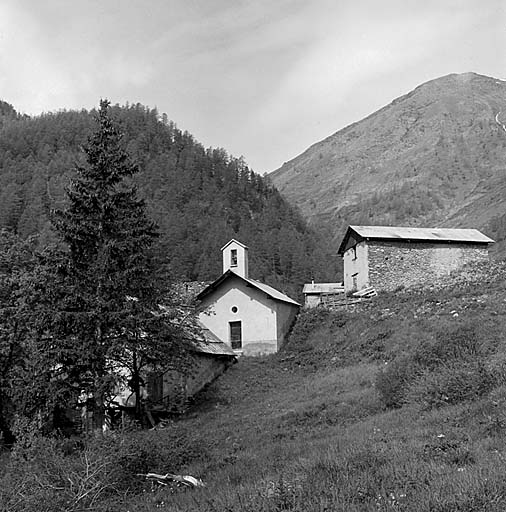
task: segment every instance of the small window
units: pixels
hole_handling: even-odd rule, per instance
[[[358,286],[357,278],[358,274],[354,274],[353,276],[352,274],[352,286],[354,290],[357,290]]]
[[[240,349],[242,346],[242,330],[241,321],[235,321],[229,323],[230,329],[230,342],[232,349]]]
[[[231,310],[233,313],[237,313],[238,310],[237,306],[233,306],[231,309]]]
[[[231,252],[231,266],[237,266],[237,249],[232,249]]]
[[[356,260],[357,258],[356,246],[355,245],[352,249],[352,260]]]

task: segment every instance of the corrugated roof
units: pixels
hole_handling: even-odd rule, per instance
[[[494,241],[476,229],[433,228],[392,227],[378,226],[350,226],[350,228],[357,232],[361,236],[365,238],[388,238],[433,240],[456,241],[491,243]]]
[[[236,354],[230,346],[225,343],[199,321],[196,322],[201,330],[202,339],[197,339],[192,342],[198,352],[214,355],[223,355],[236,356]]]
[[[281,292],[270,286],[255,280],[243,277],[229,269],[200,293],[195,297],[199,300],[221,285],[221,283],[230,277],[233,276],[243,280],[250,285],[262,291],[274,299],[300,306],[300,304]]]
[[[344,237],[338,252],[342,254],[351,231],[353,231],[361,237],[365,239],[411,240],[424,241],[453,242],[474,243],[493,243],[494,241],[476,229],[438,228],[422,228],[404,227],[382,226],[362,226],[350,225]]]
[[[309,283],[304,285],[303,290],[303,294],[314,293],[339,293],[344,291],[344,287],[343,283]]]
[[[232,348],[228,345],[223,342],[211,342],[207,343],[203,342],[195,341],[193,343],[195,347],[198,352],[205,353],[213,355],[217,355],[236,356],[236,354]]]

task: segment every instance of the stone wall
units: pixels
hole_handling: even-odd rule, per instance
[[[368,250],[369,284],[377,290],[395,290],[401,286],[408,287],[415,285],[430,283],[470,262],[488,260],[488,250],[486,246],[479,244],[448,244],[442,243],[434,244],[428,243],[390,242],[370,241]]]

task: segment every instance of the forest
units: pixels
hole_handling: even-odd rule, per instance
[[[232,157],[222,148],[204,148],[190,133],[180,130],[166,115],[137,103],[132,105],[110,106],[110,114],[121,130],[126,152],[141,172],[132,177],[140,197],[146,201],[148,215],[159,226],[160,236],[155,249],[169,266],[172,279],[190,281],[215,280],[221,273],[221,246],[234,237],[249,247],[251,276],[267,283],[296,298],[300,296],[302,284],[310,279],[335,281],[337,277],[336,259],[324,237],[308,227],[298,212],[286,202],[268,180],[251,170],[243,158]],[[0,227],[24,239],[36,234],[39,248],[56,241],[50,222],[51,210],[64,207],[66,200],[65,190],[74,174],[76,165],[84,163],[82,149],[92,129],[95,111],[63,111],[32,117],[17,114],[14,108],[6,102],[0,102]]]
[[[154,110],[139,105],[120,107],[101,99],[100,110],[49,114],[33,119],[18,115],[9,104],[1,104],[0,171],[0,433],[8,444],[31,429],[38,433],[65,429],[69,411],[85,405],[92,410],[96,425],[103,425],[107,406],[120,386],[126,386],[136,396],[136,418],[142,422],[141,397],[142,375],[161,367],[190,373],[192,341],[199,332],[191,309],[176,291],[182,281],[205,281],[221,275],[221,246],[234,237],[250,246],[252,274],[297,297],[305,280],[329,276],[331,258],[319,249],[318,238],[268,181],[250,170],[242,158],[232,158],[223,149],[206,149]]]

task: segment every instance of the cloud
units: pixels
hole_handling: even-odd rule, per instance
[[[21,111],[35,114],[43,111],[94,106],[100,97],[112,97],[127,89],[137,90],[148,85],[155,73],[149,60],[140,51],[132,52],[125,51],[133,43],[127,39],[116,39],[117,32],[111,30],[107,33],[104,26],[109,20],[93,24],[72,21],[80,19],[74,11],[59,11],[57,16],[54,11],[54,4],[48,3],[48,11],[40,12],[12,2],[0,5],[0,92],[3,98]],[[76,31],[76,24],[82,29]]]
[[[36,25],[28,18],[23,16],[20,11],[8,4],[1,4],[0,9],[0,32],[1,36],[0,55],[0,89],[3,99],[14,104],[19,109],[27,112],[47,110],[63,104],[59,101],[73,102],[74,96],[71,83],[67,78],[67,74],[59,69],[58,65],[51,56],[46,53],[42,44],[43,36]]]
[[[0,96],[20,110],[34,114],[42,111],[96,106],[99,97],[108,97],[112,102],[137,101],[163,110],[182,127],[190,131],[206,145],[223,146],[235,154],[243,154],[256,170],[270,170],[321,138],[362,117],[427,80],[450,72],[472,70],[492,75],[503,76],[499,50],[506,45],[504,26],[505,6],[503,0],[489,0],[486,4],[470,0],[364,0],[359,2],[352,0],[190,0],[180,1],[154,0],[88,0],[79,3],[66,0],[2,0],[0,7]]]

